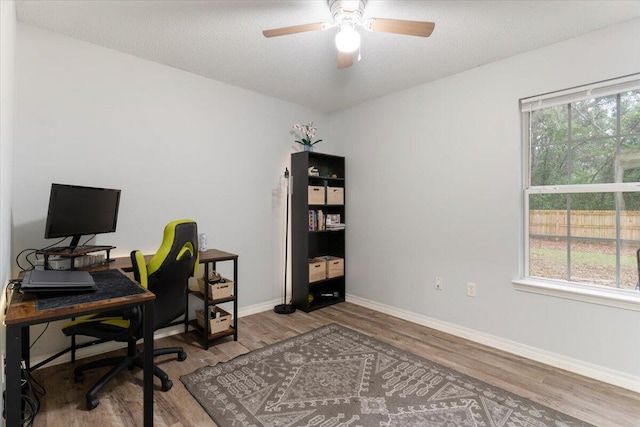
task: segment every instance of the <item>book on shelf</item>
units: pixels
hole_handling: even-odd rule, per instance
[[[345,224],[340,222],[341,220],[341,214],[325,214],[323,210],[308,210],[308,231],[323,231],[327,230],[332,231],[345,229]]]
[[[326,229],[330,231],[340,230],[344,230],[346,226],[344,223],[339,223],[337,224],[326,225]]]
[[[326,217],[326,230],[334,231],[337,230],[344,230],[345,228],[345,224],[341,222],[341,215],[339,214],[327,214]]]
[[[308,229],[310,231],[321,231],[325,230],[325,226],[326,216],[322,210],[309,210]]]
[[[331,225],[336,224],[340,224],[341,222],[341,215],[339,214],[327,214],[326,217],[326,226],[328,227]]]

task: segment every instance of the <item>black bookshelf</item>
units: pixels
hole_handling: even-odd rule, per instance
[[[291,185],[292,189],[291,204],[292,245],[291,249],[292,275],[292,299],[295,307],[307,312],[331,305],[345,300],[345,289],[346,285],[344,263],[346,253],[345,248],[345,229],[328,228],[326,222],[328,218],[335,220],[339,214],[341,224],[346,224],[345,195],[345,158],[316,152],[299,152],[291,155]],[[324,278],[310,282],[309,269],[309,259],[324,259],[328,256],[332,260],[342,260],[342,274],[335,277]],[[324,199],[321,203],[317,200],[309,202],[309,186],[324,188]],[[327,203],[328,193],[342,195],[341,204],[334,199]],[[317,169],[317,176],[311,176],[309,170],[312,166]],[[311,212],[315,212],[313,224]],[[309,295],[313,296],[311,301]]]

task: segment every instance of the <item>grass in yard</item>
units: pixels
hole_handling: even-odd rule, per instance
[[[616,259],[615,255],[607,254],[602,254],[587,252],[571,251],[571,259],[572,263],[582,263],[593,266],[599,266],[604,267],[615,266]],[[567,257],[567,250],[549,249],[544,249],[538,248],[536,249],[531,249],[530,254],[532,258],[543,259],[551,261],[557,261],[562,263],[566,263]],[[620,259],[621,267],[635,267],[636,263],[636,259],[635,256],[631,256],[621,255]]]
[[[576,242],[572,244],[571,261],[571,281],[614,287],[618,287],[616,280],[616,264],[615,245],[595,242]],[[567,273],[567,257],[566,240],[536,239],[531,239],[529,268],[532,276],[552,278],[562,280],[568,280]],[[637,262],[635,252],[636,248],[629,245],[623,245],[621,249],[620,262],[620,288],[633,290],[638,282]]]

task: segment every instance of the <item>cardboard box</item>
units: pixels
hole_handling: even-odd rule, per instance
[[[319,204],[325,205],[325,186],[308,186],[308,204],[314,204],[321,205]]]
[[[316,258],[309,261],[309,283],[327,279],[326,278],[326,261],[320,258]]]
[[[344,188],[340,187],[327,187],[327,200],[326,205],[344,205]]]
[[[232,296],[233,291],[234,287],[234,281],[229,280],[223,278],[224,282],[209,284],[209,299],[223,299]],[[200,292],[204,295],[204,286],[205,282],[203,277],[198,278],[198,283]]]
[[[338,277],[344,276],[344,259],[339,257],[327,256],[326,259],[326,270],[327,274],[326,275],[328,279]]]
[[[212,334],[223,331],[227,330],[230,326],[231,321],[232,317],[231,314],[220,308],[216,306],[211,308],[216,312],[220,313],[220,317],[212,318],[208,318],[209,324],[209,333]],[[195,310],[196,314],[197,322],[203,329],[205,328],[204,317],[204,310]]]

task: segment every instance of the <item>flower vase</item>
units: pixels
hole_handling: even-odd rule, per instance
[[[304,151],[313,152],[313,146],[311,145],[304,145],[303,148],[304,146]]]

